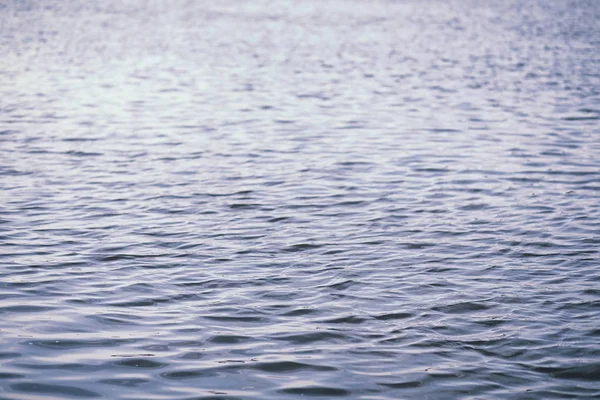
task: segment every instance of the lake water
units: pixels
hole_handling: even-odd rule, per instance
[[[305,0],[199,1],[175,0],[6,0],[0,9],[0,399],[18,400],[103,398],[112,399],[532,399],[600,398],[600,2],[592,0],[518,1]]]

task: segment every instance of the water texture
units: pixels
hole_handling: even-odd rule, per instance
[[[147,1],[6,0],[0,4],[0,399],[331,399],[600,399],[600,1],[353,0]]]

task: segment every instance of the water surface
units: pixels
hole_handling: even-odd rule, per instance
[[[95,1],[9,0],[0,5],[0,309],[0,399],[297,399],[301,398],[414,399],[555,399],[600,397],[600,23],[600,1],[533,1],[287,0],[213,2],[176,0]]]

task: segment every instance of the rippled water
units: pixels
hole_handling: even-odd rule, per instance
[[[450,1],[267,0],[213,2],[176,0],[89,1],[9,0],[0,5],[0,397],[4,399],[293,399],[297,398],[424,399],[533,399],[600,398],[600,1]]]

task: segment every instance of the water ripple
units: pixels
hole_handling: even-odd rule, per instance
[[[598,3],[589,0],[450,2],[307,0],[300,4],[285,0],[196,4],[182,0],[80,3],[74,0],[37,2],[9,0],[0,6],[0,91],[0,338],[0,397],[10,399],[102,398],[143,399],[422,398],[451,399],[600,398],[599,304],[600,185]]]

